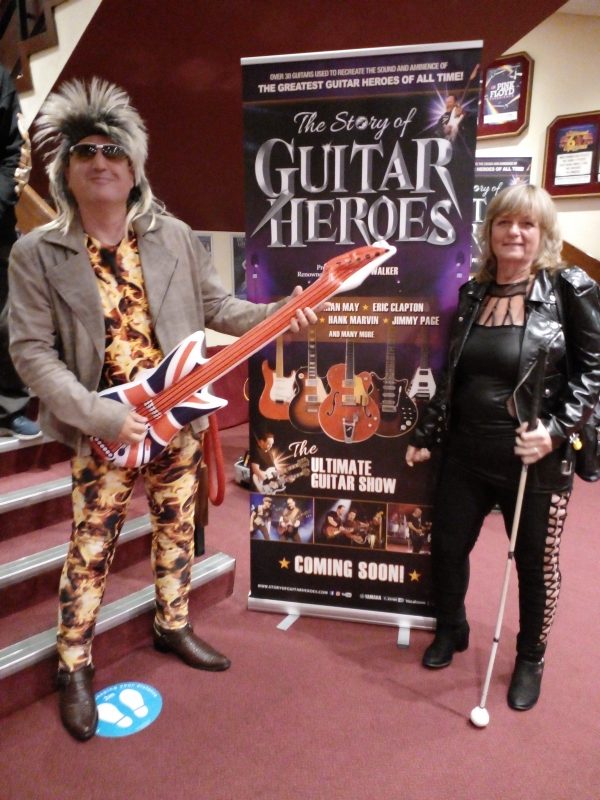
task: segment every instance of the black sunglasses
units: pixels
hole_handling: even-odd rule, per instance
[[[106,159],[116,161],[127,159],[128,157],[126,150],[121,146],[117,144],[78,143],[70,147],[69,154],[76,157],[81,160],[88,161],[94,158],[99,150]]]

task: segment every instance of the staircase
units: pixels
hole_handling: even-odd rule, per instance
[[[2,62],[12,74],[18,92],[31,91],[33,87],[30,65],[30,58],[32,54],[57,46],[59,42],[55,22],[54,9],[65,0],[29,0],[17,2],[9,0],[3,0],[1,7],[1,16],[2,46],[0,50]]]
[[[26,127],[29,127],[68,61],[78,42],[100,5],[101,0],[0,0],[0,62],[10,71],[19,94]]]
[[[5,437],[0,439],[0,635],[0,718],[52,692],[56,670],[55,635],[57,612],[57,588],[70,534],[70,471],[67,449],[47,438],[27,442]],[[112,663],[133,649],[150,645],[154,600],[154,590],[150,564],[150,525],[143,488],[139,486],[135,490],[128,519],[122,532],[97,625],[94,646],[94,661],[98,668]],[[235,574],[235,559],[221,552],[213,552],[196,559],[192,573],[193,609],[206,608],[232,594]]]

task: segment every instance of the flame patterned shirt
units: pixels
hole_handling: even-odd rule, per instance
[[[151,315],[145,288],[136,235],[132,233],[115,246],[105,246],[90,236],[86,236],[86,248],[97,280],[105,322],[105,359],[100,388],[103,389],[132,381],[138,371],[154,367],[162,360],[163,356],[153,330]]]

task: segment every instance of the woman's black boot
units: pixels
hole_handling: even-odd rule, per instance
[[[516,659],[507,698],[509,706],[513,709],[523,711],[532,708],[536,703],[539,697],[544,666],[544,659],[536,660],[528,660],[519,654]]]
[[[470,631],[468,623],[466,621],[458,625],[440,625],[436,631],[434,640],[424,653],[422,660],[424,666],[431,669],[437,669],[445,667],[451,663],[454,652],[463,652],[468,648]]]

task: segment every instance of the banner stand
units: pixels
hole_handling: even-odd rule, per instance
[[[357,608],[331,606],[258,598],[248,594],[248,609],[297,617],[306,616],[331,619],[339,621],[366,623],[396,627],[400,628],[404,636],[399,636],[399,643],[406,647],[405,640],[406,632],[412,628],[423,630],[434,630],[436,623],[435,618],[368,610]]]
[[[345,259],[357,264],[375,242],[390,249],[360,285],[335,292],[308,329],[271,338],[249,360],[249,483],[250,592],[247,609],[282,614],[280,629],[288,629],[300,615],[397,627],[399,646],[408,646],[410,628],[435,630],[431,567],[433,495],[440,452],[413,470],[404,459],[412,434],[435,392],[447,355],[447,341],[461,285],[469,275],[477,113],[480,90],[481,41],[466,41],[242,58],[246,232],[245,261],[247,296],[253,302],[275,302],[289,296],[297,285],[309,290],[314,282],[331,279],[331,265]]]

